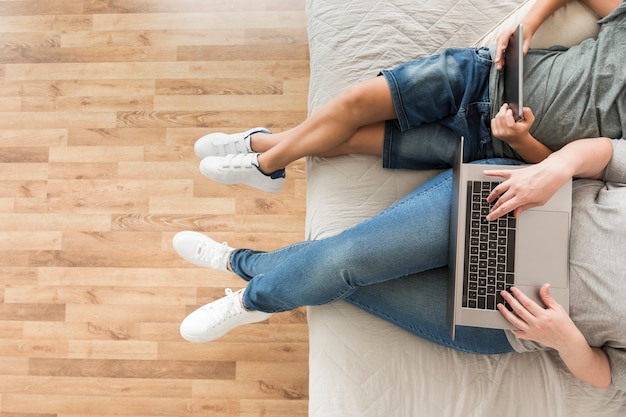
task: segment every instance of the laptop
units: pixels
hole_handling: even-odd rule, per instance
[[[513,117],[517,120],[523,119],[523,26],[520,24],[513,33],[509,41],[505,54],[504,73],[503,72],[504,82],[504,102],[509,104],[509,106],[513,112]]]
[[[568,182],[559,189],[545,205],[526,210],[517,219],[511,213],[490,222],[485,219],[491,208],[485,199],[491,191],[502,179],[498,177],[489,177],[483,174],[483,170],[502,169],[515,169],[521,166],[477,164],[462,163],[464,142],[461,138],[453,169],[453,194],[451,211],[449,273],[447,309],[448,326],[454,339],[456,326],[468,326],[507,329],[515,329],[496,308],[498,303],[505,303],[499,292],[515,286],[540,305],[539,290],[544,283],[551,283],[550,294],[569,312],[569,233],[570,227],[572,180]]]

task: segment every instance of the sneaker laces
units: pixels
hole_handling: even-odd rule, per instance
[[[214,269],[226,269],[226,256],[230,249],[226,242],[217,245],[202,241],[198,244],[194,258],[207,263]]]
[[[216,302],[209,304],[204,307],[205,311],[212,311],[213,314],[210,315],[213,327],[225,321],[234,316],[240,315],[245,311],[241,305],[239,298],[239,291],[233,292],[229,287],[225,291],[226,296]]]

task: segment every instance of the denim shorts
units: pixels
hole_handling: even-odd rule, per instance
[[[494,157],[491,138],[490,123],[489,75],[492,64],[492,59],[488,48],[447,49],[439,54],[411,61],[381,72],[388,82],[398,119],[386,122],[383,155],[383,167],[388,168],[425,169],[447,168],[453,164],[460,136],[465,136],[465,149],[464,162]]]

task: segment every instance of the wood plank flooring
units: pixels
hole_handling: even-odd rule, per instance
[[[306,118],[309,62],[303,0],[0,0],[0,417],[306,416],[308,403],[308,334],[304,309],[273,315],[267,322],[241,327],[214,343],[198,345],[183,341],[178,332],[179,322],[196,307],[222,296],[225,287],[242,288],[245,283],[232,275],[193,267],[177,257],[170,243],[178,230],[200,230],[233,246],[273,249],[304,238],[305,184],[304,161],[289,167],[284,191],[271,195],[243,186],[225,186],[208,181],[199,174],[192,146],[198,137],[213,131],[235,132],[259,125],[281,132]]]

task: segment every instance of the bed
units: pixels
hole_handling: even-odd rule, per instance
[[[309,417],[484,416],[490,415],[571,417],[578,416],[626,416],[626,392],[594,389],[572,377],[554,353],[546,352],[489,356],[464,354],[431,344],[343,302],[308,308],[310,344],[310,386]],[[307,0],[306,8],[311,60],[309,111],[313,111],[340,91],[360,80],[375,76],[380,69],[390,67],[412,58],[433,53],[447,46],[492,45],[499,26],[514,24],[525,12],[533,0],[497,0],[486,2],[475,0]],[[403,196],[434,173],[381,169],[379,158],[361,155],[351,155],[337,158],[307,158],[307,203],[306,238],[317,239],[332,235],[377,213]],[[570,45],[596,33],[595,16],[582,5],[574,2],[557,12],[534,38],[535,46]]]

